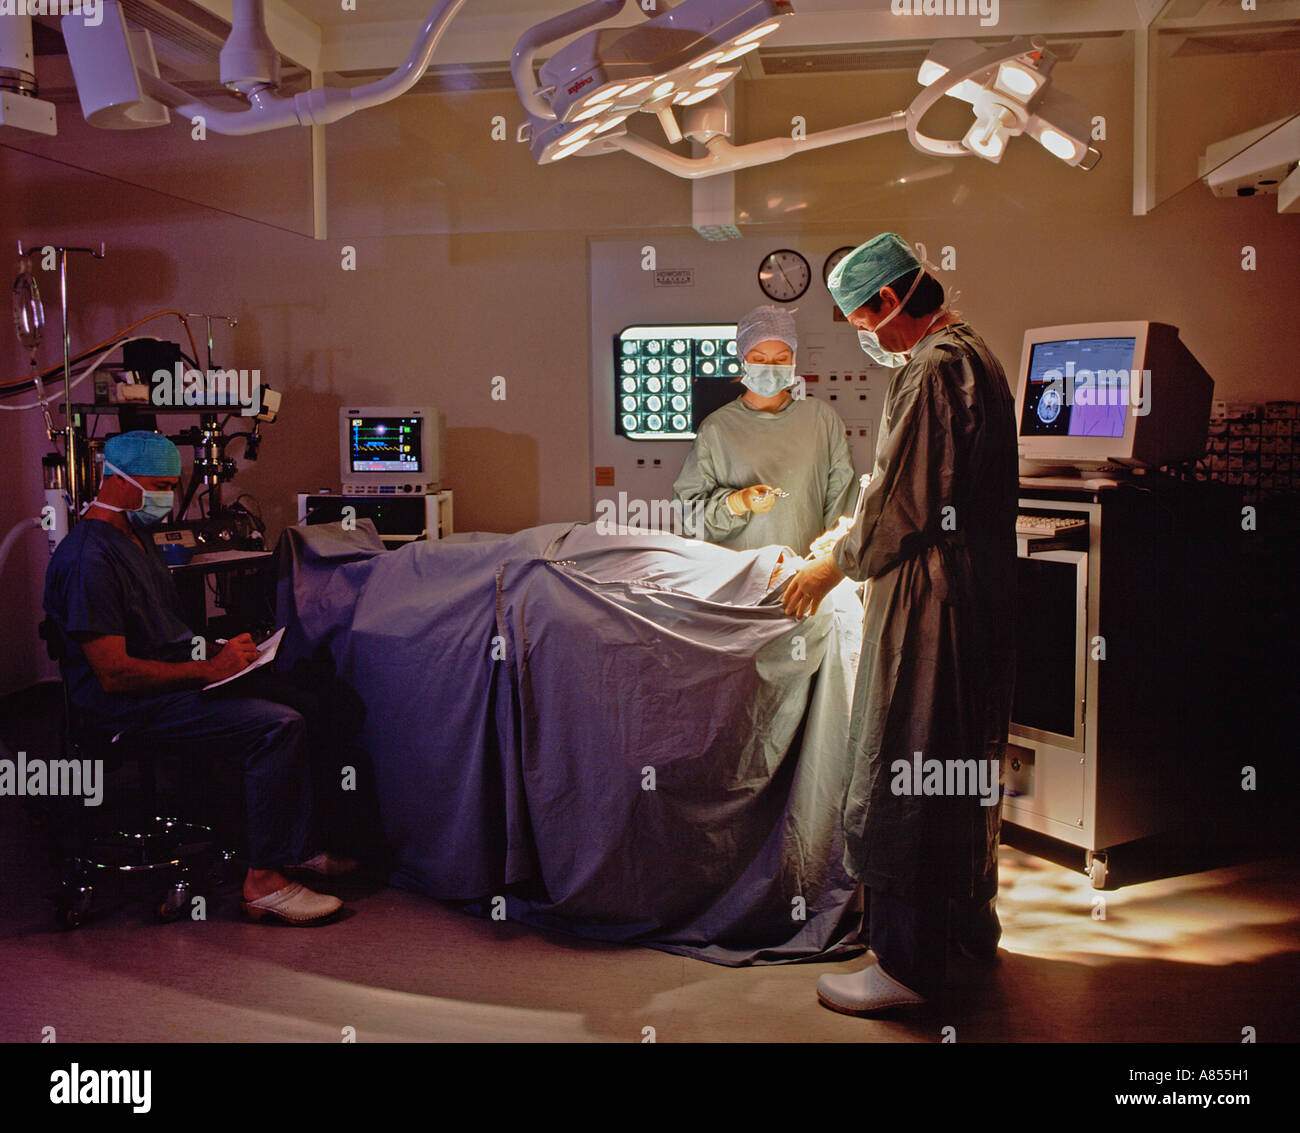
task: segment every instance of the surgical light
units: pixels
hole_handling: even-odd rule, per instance
[[[990,49],[968,40],[937,41],[916,73],[923,89],[908,108],[866,121],[791,138],[774,137],[740,146],[731,143],[735,122],[721,94],[741,71],[728,63],[759,47],[793,9],[790,0],[685,0],[633,27],[591,30],[623,9],[626,0],[593,0],[527,31],[516,44],[511,73],[529,120],[519,133],[539,163],[551,163],[579,153],[627,152],[677,176],[694,180],[777,161],[796,153],[905,129],[914,148],[931,156],[977,156],[997,164],[1013,138],[1025,133],[1070,166],[1091,170],[1101,154],[1087,143],[1092,122],[1080,104],[1050,85],[1056,57],[1039,41],[1021,37]],[[959,141],[928,137],[920,127],[929,109],[946,96],[971,105],[975,121]],[[630,116],[638,112],[657,116],[669,147],[689,137],[700,148],[689,158],[626,128]],[[542,46],[577,36],[557,48],[537,75],[532,62]]]
[[[718,63],[727,63],[748,53],[758,49],[761,45],[761,41],[755,41],[750,43],[737,47],[727,52],[720,57]]]
[[[999,162],[1005,150],[1008,137],[1008,131],[1000,116],[977,119],[961,143],[978,155],[994,162]]]
[[[1045,76],[1015,64],[1004,63],[998,69],[995,87],[1010,95],[1025,101],[1029,100],[1046,80]]]
[[[657,116],[669,145],[681,141],[683,136],[672,113],[672,105],[695,105],[733,80],[740,70],[725,64],[758,47],[760,41],[780,27],[780,18],[794,11],[790,0],[685,0],[630,27],[589,30],[623,10],[626,0],[596,0],[539,24],[519,38],[512,59],[512,76],[529,120],[519,137],[529,142],[536,159],[544,163],[570,154],[577,138],[568,130],[547,128],[545,123],[570,124],[604,120],[595,106],[607,106],[621,115],[641,112]],[[533,63],[541,47],[586,32],[555,50],[538,72]]]
[[[923,86],[929,86],[947,73],[948,68],[928,57],[923,61],[918,70],[917,81]]]
[[[1017,40],[1006,47],[981,50],[974,42],[947,39],[936,44],[918,70],[917,80],[927,90],[914,101],[907,114],[908,135],[916,148],[937,156],[955,156],[965,152],[999,163],[1011,137],[1027,133],[1058,159],[1089,170],[1101,156],[1085,140],[1089,122],[1080,105],[1067,95],[1048,87],[1056,57],[1038,41]],[[972,105],[977,119],[960,143],[939,141],[922,134],[919,122],[939,98],[950,95]]]
[[[698,86],[712,88],[724,85],[732,79],[739,72],[733,71],[728,72],[718,72],[700,79],[696,82]]]
[[[744,45],[758,40],[770,34],[780,26],[777,22],[771,22],[742,36],[737,37],[734,41],[737,45]]]
[[[718,51],[705,56],[689,64],[689,69],[693,70],[697,70],[708,67],[720,62],[724,59],[726,52]]]
[[[1048,128],[1043,130],[1037,139],[1044,148],[1059,158],[1068,162],[1074,159],[1078,154],[1080,147],[1077,143],[1054,129]]]

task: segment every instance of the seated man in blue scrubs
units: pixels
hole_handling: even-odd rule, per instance
[[[307,858],[312,796],[304,717],[291,707],[240,693],[238,682],[222,690],[235,695],[212,696],[198,691],[205,685],[240,672],[258,655],[250,635],[235,637],[212,659],[192,660],[196,636],[184,620],[179,595],[148,530],[171,513],[181,470],[180,454],[170,440],[157,433],[137,430],[110,438],[105,444],[105,475],[97,498],[60,544],[47,570],[44,606],[63,638],[63,671],[72,701],[90,724],[110,734],[129,732],[133,739],[183,745],[197,756],[242,756],[250,864],[243,886],[242,910],[248,918],[311,926],[335,917],[343,905],[338,898],[314,892],[284,876],[283,870],[297,868],[321,874],[339,872],[337,860],[323,854]]]

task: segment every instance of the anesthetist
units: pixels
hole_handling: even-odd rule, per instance
[[[249,920],[305,926],[329,923],[343,911],[336,896],[318,893],[287,876],[290,872],[329,876],[354,869],[356,863],[324,852],[312,853],[311,832],[312,789],[308,723],[297,710],[234,685],[208,696],[203,686],[235,676],[256,660],[259,651],[247,633],[233,638],[212,659],[194,660],[195,635],[187,623],[175,584],[157,549],[150,528],[171,515],[181,474],[181,456],[169,438],[146,430],[111,436],[104,445],[105,477],[83,518],[60,543],[47,569],[44,604],[61,640],[62,668],[71,701],[87,722],[107,737],[127,734],[142,747],[171,746],[192,759],[233,756],[243,763],[249,863],[243,885],[241,910]]]
[[[1011,392],[1003,368],[979,335],[945,305],[944,290],[900,236],[886,232],[854,250],[831,274],[830,290],[870,356],[895,370],[889,386],[876,461],[853,526],[827,554],[809,559],[784,592],[786,613],[810,614],[843,576],[865,582],[863,643],[850,728],[849,772],[842,810],[846,869],[868,888],[871,949],[877,961],[855,973],[820,977],[817,996],[826,1007],[854,1015],[936,1001],[943,993],[949,935],[960,952],[992,964],[1001,932],[995,906],[1001,809],[996,787],[1009,726],[1013,683],[1018,475],[1016,430]],[[958,764],[977,769],[977,776],[942,775],[945,786],[934,792],[929,761],[954,772]]]
[[[674,485],[674,498],[682,505],[685,534],[739,551],[783,544],[801,554],[850,507],[856,479],[842,421],[833,409],[817,400],[794,396],[797,337],[795,321],[790,312],[775,306],[761,306],[744,315],[737,326],[737,354],[744,363],[743,395],[709,415],[700,425],[695,444]]]

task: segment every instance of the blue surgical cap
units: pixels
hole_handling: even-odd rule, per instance
[[[797,332],[794,318],[788,310],[772,305],[757,307],[748,313],[739,321],[736,340],[737,356],[742,361],[751,349],[765,341],[780,341],[789,346],[793,352],[797,350]]]
[[[922,266],[909,244],[897,233],[883,233],[856,248],[838,264],[831,274],[828,285],[833,297],[843,313],[848,316],[861,307],[884,287],[912,271]]]
[[[181,472],[181,457],[176,447],[167,437],[155,432],[139,430],[117,435],[108,439],[104,447],[105,462],[115,469],[133,476],[179,477]]]

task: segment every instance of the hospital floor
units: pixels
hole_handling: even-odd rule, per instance
[[[353,1027],[358,1041],[642,1041],[652,1027],[656,1041],[937,1042],[947,1026],[964,1042],[1240,1042],[1243,1028],[1253,1027],[1260,1042],[1300,1040],[1294,990],[1300,983],[1300,871],[1293,855],[1244,860],[1141,880],[1098,895],[1068,852],[1049,858],[1004,844],[999,905],[1004,931],[999,965],[987,971],[962,960],[950,973],[951,999],[917,1014],[865,1020],[835,1014],[817,1004],[814,985],[820,972],[853,970],[864,961],[731,969],[642,948],[605,945],[513,924],[479,920],[423,897],[377,883],[320,884],[346,898],[353,915],[326,928],[292,929],[242,923],[233,896],[213,900],[206,921],[156,924],[144,901],[127,904],[68,933],[55,930],[48,894],[54,879],[40,837],[17,798],[0,800],[0,974],[0,1041],[36,1042],[52,1026],[59,1041],[337,1042]],[[3,733],[11,749],[33,737]]]

